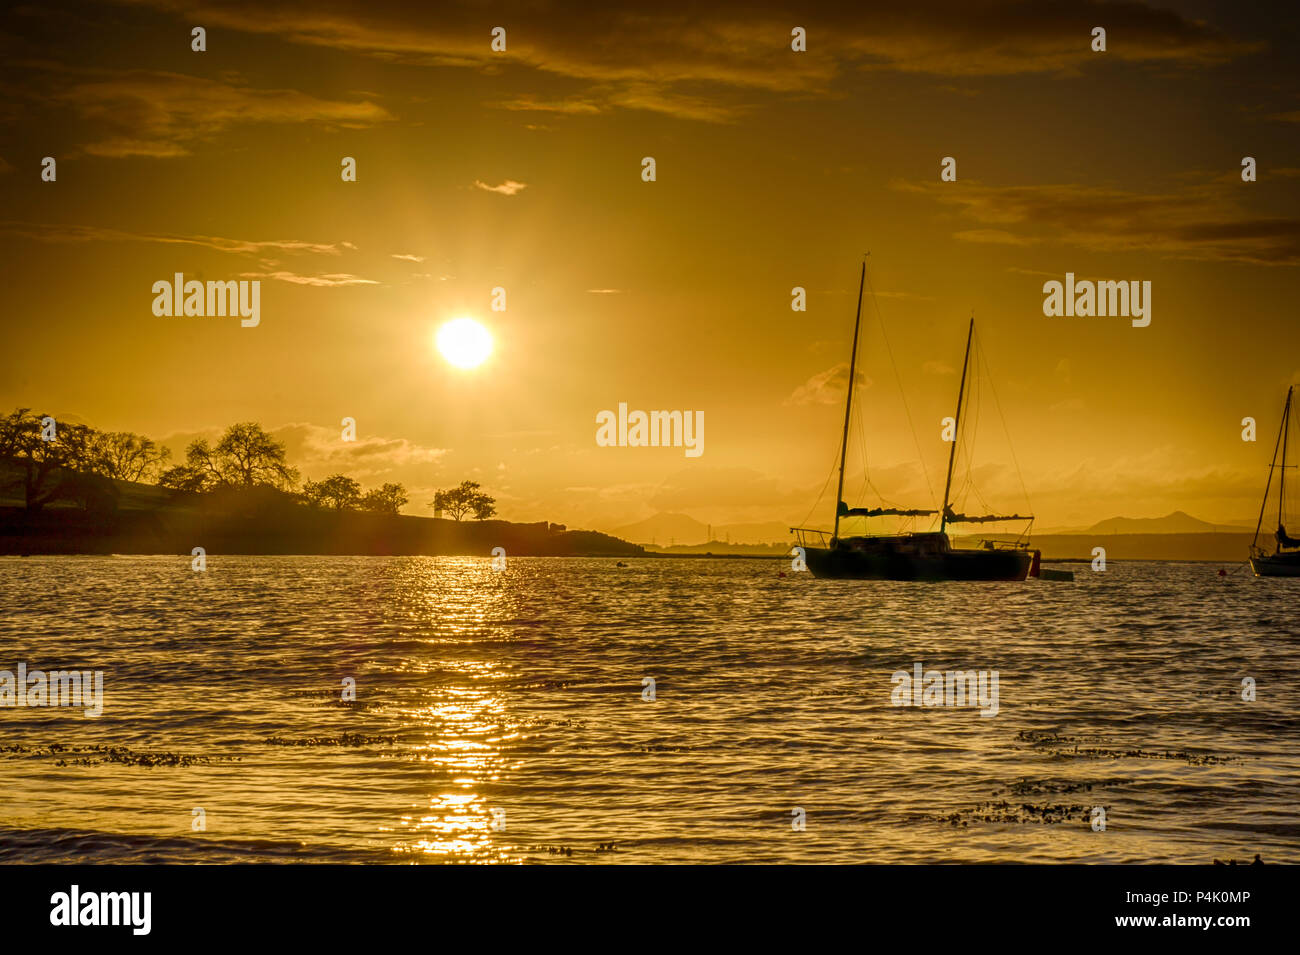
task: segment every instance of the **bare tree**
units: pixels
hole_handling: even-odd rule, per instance
[[[242,487],[269,486],[288,491],[298,482],[298,472],[287,464],[285,447],[256,423],[246,422],[230,426],[214,448],[204,439],[196,439],[187,449],[185,464],[168,469],[159,481],[163,486],[186,490],[204,491],[224,486]]]
[[[134,482],[157,476],[170,455],[170,451],[147,437],[127,432],[96,432],[90,451],[90,464],[94,472],[108,478]]]

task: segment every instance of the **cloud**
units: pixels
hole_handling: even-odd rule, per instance
[[[381,284],[375,281],[344,273],[337,273],[309,276],[283,271],[273,272],[245,272],[240,274],[240,278],[266,279],[301,285],[320,287],[341,287],[361,285],[376,285]]]
[[[132,241],[196,245],[223,252],[255,255],[272,250],[282,252],[340,255],[340,245],[289,239],[283,240],[246,240],[198,235],[180,235],[160,233],[139,233],[93,226],[31,224],[16,222],[0,222],[0,232],[17,235],[45,242]]]
[[[547,112],[572,115],[579,114],[591,115],[603,112],[601,105],[585,100],[562,100],[540,101],[533,97],[525,95],[509,100],[486,104],[493,108],[516,111]]]
[[[754,469],[741,467],[702,467],[676,472],[641,499],[656,511],[669,512],[725,508],[732,517],[745,514],[745,509],[760,508],[769,515],[772,508],[806,507],[809,499],[807,489],[791,487],[789,483]]]
[[[320,99],[292,89],[259,89],[238,83],[168,72],[136,70],[101,74],[70,85],[50,98],[69,107],[87,124],[91,140],[80,147],[87,154],[111,158],[140,157],[167,158],[188,155],[194,142],[213,139],[233,125],[255,123],[308,124],[316,128],[362,128],[393,119],[386,109],[370,101],[350,102]]]
[[[272,430],[276,438],[285,442],[288,458],[302,473],[305,478],[319,479],[333,473],[345,473],[366,483],[394,479],[395,472],[437,464],[450,451],[442,448],[426,447],[402,438],[389,438],[378,436],[360,436],[353,442],[342,442],[340,429],[323,427],[308,423],[295,423]]]
[[[896,299],[905,300],[934,301],[933,297],[907,292],[875,291],[873,294],[878,298]]]
[[[895,181],[894,189],[924,195],[943,205],[957,207],[961,214],[993,228],[956,231],[953,236],[961,241],[1026,246],[1063,243],[1097,251],[1151,251],[1185,259],[1233,261],[1270,265],[1300,265],[1300,219],[1257,215],[1240,208],[1237,190],[1218,183],[1189,188],[1179,193],[1145,194],[1110,188],[1067,184],[996,187],[968,181],[960,190],[933,188],[938,185]]]
[[[848,377],[848,362],[842,362],[826,370],[813,375],[791,393],[783,403],[787,405],[805,406],[815,404],[836,404],[844,402]],[[870,387],[873,382],[859,370],[856,374],[855,386],[859,388]]]
[[[413,19],[402,0],[372,0],[361,6],[340,0],[288,0],[269,6],[257,0],[139,0],[175,15],[178,21],[272,36],[280,40],[417,66],[499,71],[503,65],[584,83],[575,93],[558,98],[507,97],[491,104],[497,108],[586,115],[616,109],[648,110],[704,122],[727,122],[752,106],[742,98],[754,90],[798,96],[831,95],[837,79],[864,71],[911,73],[953,78],[1026,74],[1076,75],[1083,69],[1135,61],[1191,69],[1221,63],[1259,48],[1236,41],[1209,24],[1142,3],[1083,0],[1069,4],[1044,4],[1021,0],[934,0],[920,18],[912,8],[880,0],[820,11],[801,10],[797,21],[807,29],[809,53],[796,55],[789,50],[792,22],[788,6],[768,0],[722,3],[704,9],[690,0],[663,0],[649,13],[604,3],[536,4],[510,12],[506,53],[493,53],[479,3],[442,4],[436,18]],[[1091,28],[1104,23],[1112,40],[1104,56],[1091,51]]]
[[[1076,75],[1086,66],[1117,61],[1144,62],[1189,68],[1222,63],[1263,48],[1263,44],[1251,44],[1235,41],[1205,22],[1188,19],[1176,12],[1136,2],[1115,3],[1102,0],[1048,4],[1011,0],[971,3],[960,0],[947,0],[927,7],[927,16],[919,19],[911,7],[882,3],[883,9],[858,8],[858,21],[844,31],[844,44],[869,60],[865,68],[958,77],[1036,74]],[[1100,24],[1106,28],[1109,42],[1105,55],[1091,50],[1091,30]]]
[[[1036,244],[1036,240],[1011,233],[1004,230],[984,229],[980,230],[963,230],[952,234],[956,238],[963,241],[978,243],[1020,246],[1027,246]]]
[[[513,196],[517,194],[527,187],[527,184],[508,179],[499,185],[495,186],[491,186],[479,180],[475,180],[474,185],[478,188],[485,191],[496,193],[507,196]]]
[[[409,254],[392,254],[391,257],[398,260],[408,261],[416,263],[421,263],[425,261],[425,257]]]
[[[586,289],[587,293],[592,294],[621,294],[623,290],[608,288],[599,288],[597,289]]]
[[[923,373],[944,376],[955,374],[955,369],[950,365],[942,361],[928,360],[923,363],[922,368]]]

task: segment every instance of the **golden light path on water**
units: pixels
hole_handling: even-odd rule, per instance
[[[211,557],[203,575],[181,557],[0,558],[0,666],[93,667],[106,677],[101,717],[45,707],[0,709],[0,861],[203,862],[1163,862],[1208,864],[1214,857],[1300,863],[1298,685],[1300,650],[1292,620],[1299,583],[1217,575],[1207,564],[1118,563],[1103,574],[1077,573],[1073,584],[939,585],[818,581],[760,560],[514,558],[497,571],[491,558]],[[893,706],[893,674],[919,663],[927,670],[998,670],[1001,680],[996,716],[968,707]],[[1258,700],[1242,702],[1243,675],[1259,682]],[[1089,825],[1098,805],[1110,816],[1104,833]],[[805,810],[806,828],[792,827],[793,810]]]
[[[491,839],[494,818],[481,791],[482,783],[498,781],[505,766],[499,745],[500,719],[505,710],[504,700],[488,692],[473,690],[453,691],[455,701],[397,713],[404,722],[436,732],[437,740],[413,747],[413,752],[435,779],[447,778],[452,788],[431,794],[426,814],[401,818],[403,840],[394,845],[397,851],[470,857],[502,855]],[[479,668],[484,673],[492,669],[489,663]]]
[[[494,833],[505,831],[504,810],[489,805],[482,791],[485,784],[497,782],[508,768],[501,746],[518,735],[503,728],[507,705],[504,695],[492,688],[504,665],[490,660],[440,660],[422,666],[412,662],[403,672],[421,675],[442,671],[453,674],[454,685],[430,689],[439,699],[421,706],[394,709],[394,716],[400,723],[425,733],[428,741],[411,746],[411,753],[439,785],[418,814],[404,815],[393,831],[399,836],[393,846],[394,852],[481,861],[509,860],[509,852],[493,839]],[[432,654],[476,641],[509,598],[501,590],[488,586],[494,578],[485,576],[482,560],[448,559],[444,566],[462,580],[450,589],[427,567],[403,578],[403,586],[415,589],[410,602],[443,625],[437,637],[425,641]]]

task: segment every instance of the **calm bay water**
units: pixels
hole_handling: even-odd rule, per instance
[[[1121,862],[1300,861],[1300,581],[1260,580],[1205,564],[1113,563],[1101,574],[1077,564],[1075,583],[926,584],[819,581],[772,560],[654,560],[512,559],[501,573],[485,558],[211,557],[204,574],[177,557],[0,557],[0,669],[102,669],[105,711],[95,720],[72,708],[0,708],[0,861],[201,862],[255,861],[504,862]],[[891,673],[919,662],[927,668],[999,671],[999,713],[985,719],[976,708],[891,706]],[[1241,700],[1242,677],[1257,680],[1257,701]],[[1090,828],[1094,806],[1106,807],[1106,832]],[[356,679],[356,702],[340,699],[346,677]],[[643,701],[643,677],[655,679],[656,700]],[[806,830],[792,829],[793,809],[806,812]],[[206,831],[193,830],[194,809],[203,809]]]

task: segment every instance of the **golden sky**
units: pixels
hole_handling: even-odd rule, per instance
[[[1040,529],[1185,510],[1208,521],[1254,521],[1287,385],[1299,381],[1300,145],[1297,16],[1282,4],[1005,2],[855,3],[842,10],[770,3],[446,5],[148,1],[20,6],[4,23],[0,182],[6,329],[0,353],[0,409],[21,406],[183,444],[249,419],[283,437],[305,478],[345,471],[369,486],[396,479],[413,491],[407,513],[425,513],[434,488],[472,477],[498,498],[501,517],[610,529],[665,510],[712,523],[805,520],[837,454],[859,266],[866,250],[877,304],[864,308],[861,405],[845,498],[863,505],[863,434],[872,486],[896,503],[931,507],[943,480],[940,419],[953,411],[967,322],[972,313],[1031,504],[1027,505],[988,389],[973,477],[992,506],[1034,509]],[[261,322],[153,315],[151,285],[178,272],[202,280],[261,279]],[[1043,282],[1075,277],[1152,282],[1151,322],[1043,316]],[[596,414],[619,406],[703,411],[705,449],[597,447]],[[451,368],[432,347],[437,327],[467,314],[491,329],[496,351],[476,370]],[[358,442],[340,441],[342,417],[357,419]],[[939,181],[942,157],[956,158],[957,182]],[[792,287],[808,289],[807,312],[790,310]],[[42,157],[57,158],[57,181],[41,182]],[[340,180],[342,157],[357,159],[357,182]],[[1240,439],[1244,416],[1257,418],[1258,442]],[[807,29],[807,52],[789,49],[795,26]],[[1257,159],[1258,181],[1240,179],[1245,156]],[[490,50],[494,26],[506,28],[506,52]],[[1107,29],[1106,52],[1091,50],[1093,27]],[[206,52],[191,50],[192,27],[206,29]],[[644,156],[656,158],[657,181],[641,180]],[[489,308],[496,286],[507,289],[507,311]],[[833,490],[810,519],[827,523]],[[879,335],[883,316],[898,379]]]

